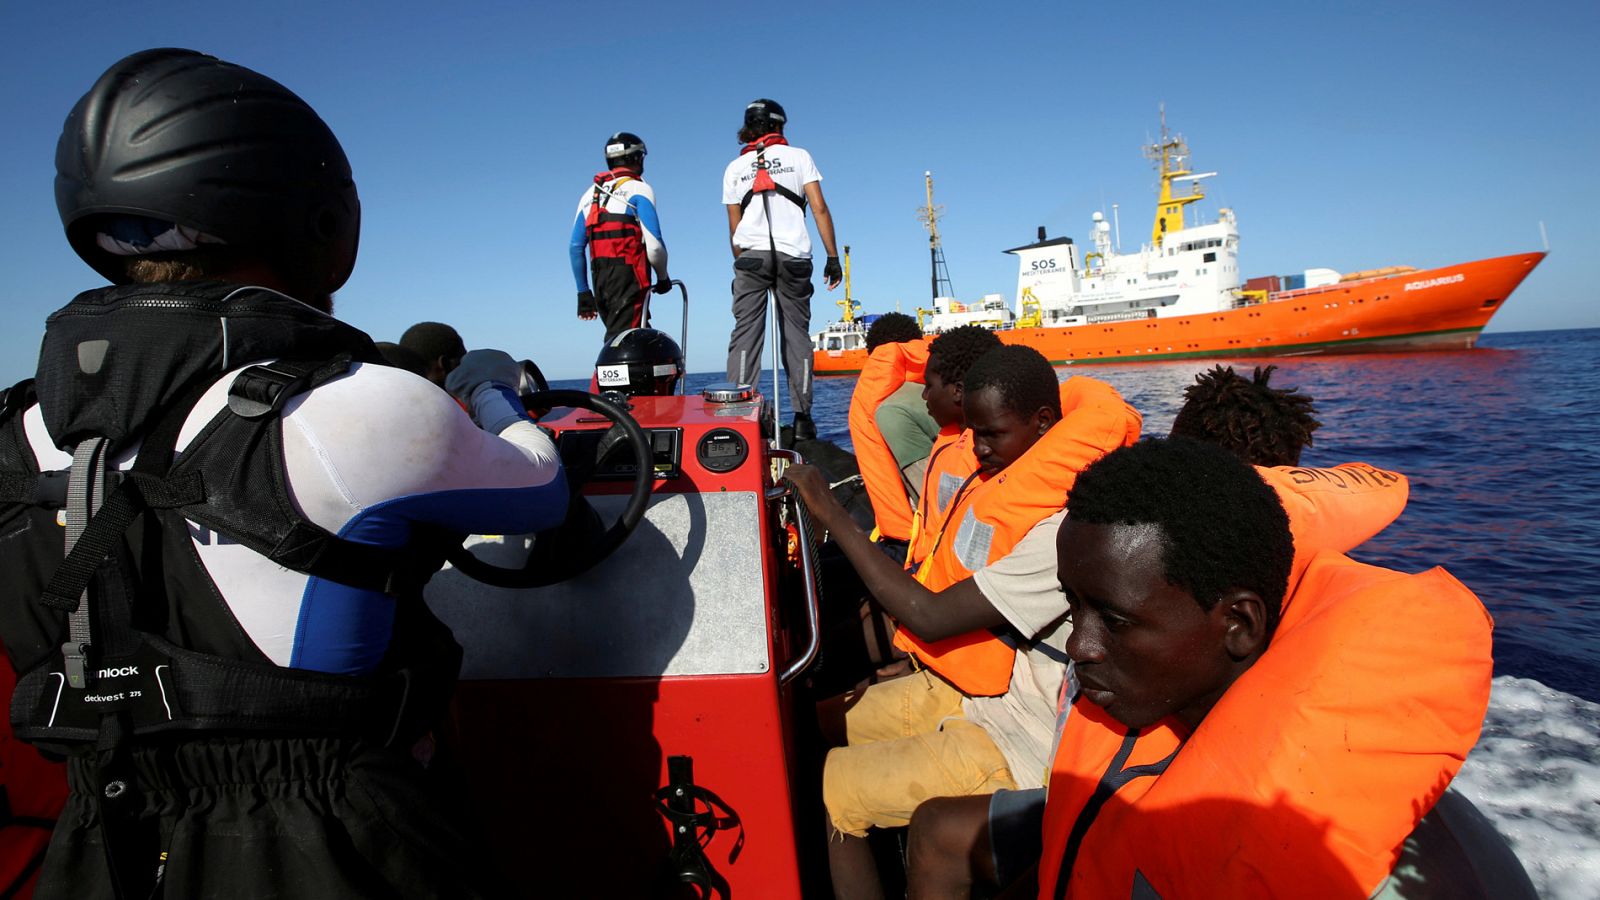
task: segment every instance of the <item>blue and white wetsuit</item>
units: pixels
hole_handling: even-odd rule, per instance
[[[649,185],[640,179],[630,176],[606,183],[604,210],[610,213],[631,215],[640,223],[647,262],[659,280],[665,279],[668,273],[667,262],[668,256],[654,202],[653,192]],[[571,266],[578,292],[591,290],[588,270],[586,221],[593,199],[594,186],[590,185],[581,196],[571,233],[569,250]]]
[[[568,494],[554,442],[523,415],[511,390],[486,384],[470,398],[481,429],[448,394],[427,380],[400,369],[359,363],[347,374],[292,399],[285,407],[281,427],[289,495],[301,514],[320,527],[353,541],[388,547],[407,546],[413,526],[434,525],[462,533],[519,534],[547,529],[563,521]],[[374,672],[391,642],[395,600],[381,592],[354,588],[292,571],[191,521],[189,526],[196,553],[241,628],[269,659],[282,666],[355,676]],[[188,418],[176,444],[179,455],[225,404],[234,372],[209,388]],[[51,443],[38,405],[24,414],[25,432],[43,470],[68,468],[72,458]],[[136,447],[114,463],[120,468],[132,466]]]

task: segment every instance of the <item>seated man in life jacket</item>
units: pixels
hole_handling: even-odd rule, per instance
[[[1297,390],[1270,387],[1272,368],[1257,369],[1250,380],[1221,365],[1196,376],[1174,421],[1171,437],[1189,437],[1222,447],[1249,464],[1276,490],[1288,514],[1298,557],[1307,559],[1321,548],[1347,552],[1391,523],[1402,511],[1409,493],[1406,477],[1358,462],[1327,469],[1302,468],[1298,464],[1303,448],[1311,445],[1313,432],[1320,426],[1312,398]],[[908,878],[917,897],[966,897],[975,884],[995,888],[1008,885],[1037,862],[1045,790],[996,792],[992,797],[937,798],[919,806],[910,828]]]
[[[930,452],[941,428],[928,412],[921,383],[910,376],[909,368],[923,369],[928,353],[921,329],[914,318],[900,313],[886,313],[873,322],[866,335],[867,360],[852,395],[849,420],[851,436],[873,508],[878,542],[887,549],[898,547],[902,554],[909,538],[912,512],[916,505]]]
[[[42,867],[37,897],[504,897],[423,766],[460,669],[461,649],[422,601],[422,587],[466,533],[537,533],[563,520],[568,490],[557,450],[516,399],[520,366],[500,350],[456,354],[443,391],[422,377],[384,364],[369,336],[332,316],[334,294],[354,270],[361,212],[352,170],[332,130],[299,96],[261,73],[189,50],[153,49],[125,57],[99,77],[65,119],[56,154],[56,202],[68,243],[108,284],[81,293],[48,319],[36,376],[0,394],[0,639],[18,684],[7,698],[17,737],[66,756],[70,792]]]
[[[929,453],[913,514],[906,560],[908,569],[915,571],[931,553],[944,519],[964,482],[978,468],[971,446],[972,435],[965,428],[963,405],[966,375],[976,361],[989,352],[1002,346],[997,336],[989,329],[968,325],[941,334],[928,343],[926,361],[920,377],[923,383],[922,396],[929,415],[939,429]],[[908,363],[905,377],[909,382],[918,380],[916,367]]]
[[[959,327],[929,340],[912,338],[912,331],[886,314],[875,323],[868,342],[876,334],[887,340],[874,344],[852,395],[849,418],[852,441],[874,514],[876,546],[898,564],[914,569],[931,547],[940,520],[964,481],[978,467],[963,427],[962,383],[975,360],[1002,344],[992,331],[976,326]],[[831,540],[822,547],[825,625],[821,659],[809,677],[819,696],[832,696],[866,680],[902,674],[910,669],[905,651],[892,644],[893,623],[872,600],[856,569]],[[935,432],[926,450],[902,440],[900,451],[890,448],[888,418],[911,419],[917,410],[891,409],[888,400],[914,403]],[[896,453],[909,457],[920,450],[926,459],[917,475],[917,489],[909,491]]]
[[[1486,709],[1491,675],[1491,622],[1477,597],[1439,568],[1413,576],[1361,564],[1330,550],[1299,562],[1280,498],[1254,470],[1221,448],[1182,438],[1147,441],[1109,454],[1079,475],[1057,542],[1060,584],[1071,607],[1073,630],[1066,646],[1074,672],[1049,779],[1038,874],[1039,898],[1266,896],[1368,897],[1384,881],[1417,822],[1438,800],[1476,739]]]
[[[915,578],[883,555],[828,496],[826,482],[809,467],[792,467],[790,475],[808,506],[854,564],[873,596],[899,622],[899,637],[926,668],[839,698],[848,745],[829,752],[824,769],[824,799],[831,821],[830,862],[837,896],[882,896],[865,836],[867,828],[904,826],[923,799],[1041,785],[1064,660],[1061,651],[1065,605],[1054,583],[1053,534],[1077,470],[1112,449],[1137,439],[1139,418],[1107,384],[1079,377],[1060,385],[1049,362],[1031,348],[1004,345],[982,356],[964,376],[963,409],[977,466],[952,499],[941,535]]]

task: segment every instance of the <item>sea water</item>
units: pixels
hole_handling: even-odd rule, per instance
[[[1301,462],[1316,467],[1358,461],[1405,473],[1412,487],[1407,510],[1393,525],[1350,555],[1362,561],[1410,572],[1441,565],[1477,593],[1495,618],[1495,683],[1483,735],[1454,784],[1506,835],[1544,898],[1600,897],[1600,329],[1487,335],[1474,351],[1228,360],[1241,373],[1260,365],[1277,365],[1273,385],[1297,388],[1314,399],[1321,426]],[[1144,416],[1146,435],[1165,435],[1193,378],[1217,360],[1064,367],[1060,374],[1084,374],[1111,382]],[[854,377],[817,379],[813,413],[821,437],[849,447],[846,418]],[[724,379],[718,373],[690,377],[691,390]],[[771,390],[771,371],[762,373],[761,390]],[[791,412],[785,384],[784,421]]]

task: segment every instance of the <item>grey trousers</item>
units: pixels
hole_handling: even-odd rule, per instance
[[[774,287],[773,252],[768,250],[745,250],[735,260],[732,287],[732,306],[735,322],[730,341],[727,368],[728,379],[735,383],[753,385],[761,370],[761,359],[767,321],[766,292]],[[811,279],[813,268],[811,260],[793,257],[779,252],[777,256],[776,294],[781,323],[783,363],[794,412],[809,415],[812,403],[812,339],[809,332],[810,302],[814,289]]]

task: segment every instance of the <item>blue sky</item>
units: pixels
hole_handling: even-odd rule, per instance
[[[1425,267],[1537,249],[1543,220],[1553,252],[1489,326],[1500,331],[1600,326],[1593,248],[1600,244],[1600,193],[1592,170],[1600,140],[1591,42],[1600,34],[1600,5],[1590,0],[1550,3],[882,4],[456,3],[167,2],[139,7],[73,0],[33,5],[10,0],[0,13],[0,261],[6,302],[0,323],[0,382],[30,373],[46,314],[98,280],[62,240],[51,188],[54,144],[69,106],[120,55],[157,45],[195,48],[262,71],[304,96],[338,133],[355,170],[365,218],[359,263],[336,303],[340,316],[385,340],[423,318],[454,323],[471,346],[499,346],[561,378],[585,374],[599,345],[600,326],[577,321],[565,243],[579,192],[599,166],[603,139],[619,128],[642,134],[675,275],[691,289],[691,370],[720,368],[729,328],[729,256],[719,183],[747,100],[774,96],[790,113],[789,137],[816,156],[842,244],[851,245],[856,296],[873,312],[927,301],[927,243],[915,214],[923,202],[923,170],[934,171],[949,269],[959,297],[1015,292],[1014,260],[999,251],[1031,240],[1037,225],[1087,244],[1091,212],[1119,203],[1124,247],[1148,238],[1155,178],[1140,153],[1165,102],[1169,124],[1189,138],[1198,171],[1219,171],[1201,213],[1232,206],[1242,231],[1241,266],[1247,276],[1325,266],[1345,271],[1402,263]],[[677,333],[677,295],[658,299],[658,323]],[[832,318],[839,294],[817,293],[813,324]]]

